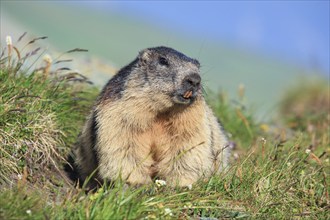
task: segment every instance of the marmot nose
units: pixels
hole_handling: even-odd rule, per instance
[[[184,78],[183,83],[189,86],[195,87],[199,87],[201,81],[201,77],[198,75],[200,74],[194,73],[189,75]]]

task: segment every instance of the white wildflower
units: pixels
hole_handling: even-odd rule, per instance
[[[311,150],[310,149],[306,149],[305,153],[308,154],[312,153],[311,152]]]
[[[190,191],[192,188],[192,184],[188,184],[190,185],[187,185],[187,187]]]
[[[184,208],[190,208],[194,205],[192,203],[188,202],[184,205]]]
[[[162,180],[156,180],[155,183],[158,187],[166,186],[166,181]]]
[[[166,208],[164,209],[165,215],[173,216],[173,214],[170,208]]]
[[[49,54],[45,54],[43,57],[44,62],[48,63],[52,63],[53,62],[52,58]]]
[[[29,209],[27,211],[26,209],[26,213],[29,215],[32,215],[32,211]]]
[[[12,40],[11,36],[7,36],[6,38],[6,42],[8,46],[12,45]]]
[[[22,180],[22,176],[23,175],[19,174],[17,176],[19,180]]]
[[[287,165],[289,167],[292,165],[291,162],[288,162]]]

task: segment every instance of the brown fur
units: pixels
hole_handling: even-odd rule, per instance
[[[184,91],[187,75],[190,83],[194,78],[190,79],[191,73],[199,73],[199,62],[169,48],[160,47],[147,49],[141,52],[137,60],[118,73],[117,79],[112,79],[104,88],[80,136],[74,152],[76,159],[75,163],[78,168],[80,179],[84,180],[95,171],[95,177],[100,180],[113,180],[120,178],[133,185],[146,184],[151,183],[154,177],[166,180],[169,185],[189,186],[204,176],[209,176],[214,173],[219,173],[227,164],[227,160],[229,156],[227,139],[211,110],[205,102],[201,90],[197,85],[194,93],[190,90]],[[183,100],[177,95],[171,96],[168,92],[182,91]],[[97,126],[96,133],[93,135],[93,126]],[[121,90],[113,87],[126,86]],[[125,77],[125,69],[130,72]],[[167,60],[160,60],[160,57],[166,57]],[[182,105],[181,100],[189,102]]]

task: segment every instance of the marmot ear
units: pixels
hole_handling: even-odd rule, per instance
[[[148,64],[150,59],[151,59],[151,51],[147,49],[140,51],[138,58],[139,58],[139,62],[143,65],[147,65]]]

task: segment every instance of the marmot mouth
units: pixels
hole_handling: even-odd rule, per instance
[[[173,96],[173,101],[178,104],[186,104],[184,105],[191,104],[195,99],[197,94],[195,94],[197,93],[191,90],[188,90],[182,93],[181,92],[177,93]]]

